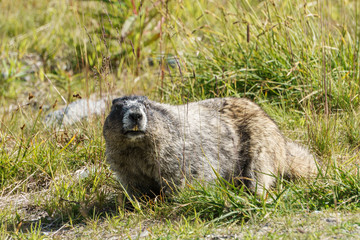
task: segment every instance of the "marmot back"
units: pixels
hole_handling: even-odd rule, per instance
[[[246,185],[250,190],[261,193],[264,188],[269,189],[276,180],[275,176],[283,175],[292,177],[307,176],[315,174],[317,170],[313,156],[305,149],[285,139],[272,119],[256,104],[247,99],[239,98],[217,98],[176,106],[157,103],[139,95],[114,99],[112,109],[105,122],[103,131],[106,143],[106,153],[107,161],[120,182],[130,195],[155,195],[163,191],[168,194],[173,187],[184,186],[187,180],[196,179],[208,181],[216,179],[214,170],[227,180]]]

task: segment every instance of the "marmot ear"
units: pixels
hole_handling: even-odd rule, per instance
[[[113,99],[112,104],[115,105],[119,100],[120,102],[121,98],[115,98],[117,99]]]

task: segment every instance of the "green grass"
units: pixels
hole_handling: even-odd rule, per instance
[[[112,237],[134,239],[143,237],[151,239],[215,239],[222,236],[233,238],[356,238],[359,234],[360,185],[359,172],[360,129],[359,72],[359,28],[358,24],[360,5],[355,1],[322,1],[316,2],[235,0],[218,2],[201,0],[176,2],[136,1],[18,1],[2,0],[0,6],[4,13],[0,15],[0,190],[0,238],[29,239],[64,238],[103,239]],[[60,128],[46,126],[43,120],[48,113],[82,97],[95,98],[126,94],[145,94],[157,101],[176,104],[214,97],[235,96],[252,98],[278,123],[285,136],[309,147],[320,161],[323,171],[316,179],[293,182],[281,180],[263,199],[220,179],[214,183],[195,183],[178,192],[171,199],[140,199],[133,202],[133,210],[125,209],[117,200],[117,192],[121,191],[104,161],[105,146],[101,131],[105,116],[99,116],[72,126]]]

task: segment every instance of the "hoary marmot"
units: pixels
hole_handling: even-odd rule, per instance
[[[278,175],[291,178],[314,175],[317,171],[314,157],[305,149],[291,141],[284,138],[276,124],[258,105],[247,99],[230,97],[226,98],[217,98],[176,106],[151,101],[142,96],[128,96],[113,100],[111,111],[106,119],[103,130],[106,143],[106,155],[107,161],[122,185],[131,196],[150,195],[156,195],[163,191],[168,194],[173,187],[184,186],[187,180],[196,179],[210,181],[217,178],[217,174],[226,180],[246,185],[250,191],[255,191],[260,194],[274,184]]]

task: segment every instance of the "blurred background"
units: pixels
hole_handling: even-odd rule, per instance
[[[1,37],[0,48],[0,100],[3,106],[22,101],[32,94],[39,104],[53,104],[56,99],[59,104],[64,104],[59,95],[60,93],[68,103],[80,97],[88,98],[93,94],[101,95],[146,94],[159,101],[180,102],[220,96],[241,96],[270,100],[274,104],[282,103],[298,109],[299,104],[311,104],[317,112],[328,112],[353,109],[359,106],[359,33],[358,18],[359,2],[346,0],[308,1],[263,1],[255,0],[207,1],[197,0],[168,1],[62,0],[19,1],[2,0],[0,4],[2,11],[0,18]]]

